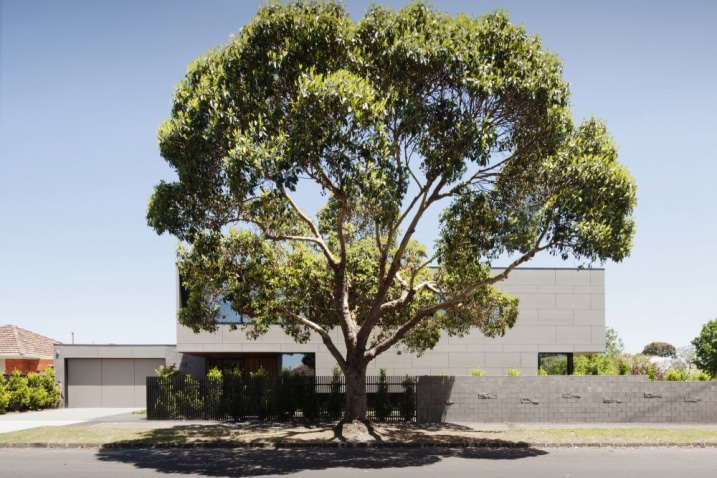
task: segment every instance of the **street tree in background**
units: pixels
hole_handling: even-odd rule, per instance
[[[160,153],[177,174],[177,181],[157,184],[148,206],[148,223],[159,233],[169,233],[179,238],[178,268],[189,298],[178,320],[196,331],[216,329],[222,302],[253,320],[244,326],[249,338],[259,337],[275,324],[300,343],[319,336],[346,377],[346,411],[342,422],[367,419],[365,377],[367,365],[383,352],[396,347],[419,353],[436,345],[442,333],[459,337],[476,328],[489,337],[503,335],[519,314],[517,300],[493,286],[540,252],[590,262],[623,259],[630,253],[636,185],[617,157],[617,149],[603,123],[594,117],[575,127],[571,119],[568,88],[558,58],[500,12],[478,18],[446,15],[420,2],[396,11],[375,5],[356,24],[338,3],[305,1],[266,5],[231,41],[195,60],[175,90],[171,117],[158,128]],[[416,241],[416,227],[436,209],[443,210],[434,226],[438,238],[432,249]],[[490,261],[500,256],[513,258],[506,269],[493,276]],[[320,197],[325,203],[317,210],[313,203]],[[330,332],[338,328],[340,341]]]
[[[693,363],[699,368],[710,375],[713,378],[717,378],[717,318],[703,325],[700,335],[691,342],[695,349],[695,356]]]
[[[683,361],[691,369],[694,365],[694,361],[696,357],[695,348],[693,344],[688,345],[677,348],[677,357]]]
[[[606,347],[605,356],[610,357],[616,357],[623,354],[624,350],[624,342],[619,336],[615,328],[610,327],[606,327]]]
[[[644,347],[642,354],[663,357],[668,357],[673,358],[677,357],[677,353],[675,347],[669,343],[661,342],[652,342]]]

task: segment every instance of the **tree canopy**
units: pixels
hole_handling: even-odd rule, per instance
[[[616,357],[624,353],[624,343],[623,339],[619,337],[617,330],[611,327],[606,327],[606,350],[604,355],[610,357]]]
[[[175,91],[170,118],[161,124],[158,135],[161,155],[177,173],[177,181],[158,183],[148,205],[148,223],[159,233],[169,233],[179,238],[178,267],[190,299],[179,315],[180,322],[196,330],[216,330],[222,302],[253,320],[245,326],[249,337],[257,337],[276,324],[300,343],[317,333],[347,377],[347,420],[365,415],[365,399],[359,397],[367,363],[395,345],[419,352],[435,345],[443,332],[460,336],[476,328],[488,336],[502,335],[517,320],[517,300],[492,286],[540,252],[592,262],[623,259],[629,254],[634,229],[635,183],[618,160],[616,147],[603,122],[593,117],[575,126],[570,115],[568,83],[563,79],[561,61],[500,11],[480,17],[447,15],[422,2],[396,10],[374,5],[357,23],[336,3],[303,1],[265,5],[237,35],[193,62]],[[430,210],[442,209],[433,248],[417,242],[414,231]],[[513,260],[500,274],[492,275],[491,260],[507,256]],[[336,343],[329,332],[338,326],[344,343]],[[317,211],[309,208],[318,196],[325,202]]]
[[[691,343],[695,348],[693,363],[699,368],[710,375],[713,378],[717,378],[717,318],[703,325],[699,336],[694,339]]]
[[[669,343],[661,342],[652,342],[644,347],[642,353],[646,355],[650,355],[662,357],[669,357],[673,358],[677,357],[677,353],[675,347]]]

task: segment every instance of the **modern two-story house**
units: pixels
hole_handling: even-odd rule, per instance
[[[537,375],[541,361],[564,355],[568,374],[573,355],[604,352],[605,346],[605,271],[601,269],[569,269],[526,268],[514,270],[499,287],[520,299],[519,316],[514,327],[502,337],[489,339],[477,331],[463,337],[443,337],[435,348],[426,352],[421,356],[389,350],[371,363],[368,373],[377,375],[381,368],[389,375],[469,375],[471,369],[479,368],[489,375],[506,375],[508,369],[517,369],[524,375]],[[58,377],[62,377],[67,407],[86,406],[145,406],[145,377],[152,374],[159,365],[176,365],[180,370],[195,375],[203,375],[212,367],[228,370],[237,369],[247,373],[263,368],[273,376],[285,367],[296,368],[303,356],[307,355],[316,375],[330,375],[336,362],[317,336],[307,343],[299,345],[277,327],[256,340],[249,340],[241,330],[232,330],[232,323],[222,323],[217,332],[194,333],[188,328],[177,323],[177,345],[57,345],[55,351]],[[179,283],[177,287],[178,307],[182,302]],[[337,343],[341,343],[338,331],[334,331]]]
[[[419,356],[389,351],[380,356],[370,365],[369,374],[383,368],[388,375],[468,375],[471,368],[480,368],[488,375],[505,375],[508,368],[520,370],[523,375],[536,375],[540,359],[555,354],[565,354],[569,359],[574,354],[603,352],[605,347],[605,300],[604,285],[605,271],[601,269],[526,269],[515,269],[499,287],[520,299],[519,317],[514,327],[498,338],[487,338],[477,331],[461,338],[444,336],[435,348]],[[226,368],[237,367],[250,371],[262,367],[271,372],[280,370],[287,363],[295,363],[290,354],[313,354],[317,375],[330,375],[336,362],[317,336],[305,344],[297,344],[277,327],[255,341],[248,340],[241,331],[231,329],[231,324],[222,324],[216,333],[194,333],[188,328],[177,324],[177,352],[193,358],[183,366],[193,373],[201,373],[214,366]],[[341,343],[340,332],[335,330],[336,343]]]

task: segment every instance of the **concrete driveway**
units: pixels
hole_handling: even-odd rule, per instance
[[[32,428],[48,426],[62,426],[76,424],[119,415],[128,414],[141,408],[61,408],[57,409],[16,413],[11,413],[4,415],[0,415],[0,433],[4,433]]]

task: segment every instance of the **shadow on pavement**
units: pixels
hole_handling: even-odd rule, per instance
[[[237,477],[242,476],[286,475],[303,471],[351,468],[369,470],[428,466],[450,457],[481,460],[513,460],[546,455],[545,451],[529,448],[471,449],[425,448],[387,448],[373,449],[351,448],[313,448],[267,449],[235,448],[207,449],[167,448],[163,449],[103,449],[97,453],[101,461],[131,464],[140,469],[149,469],[164,473],[195,474],[205,476]]]

